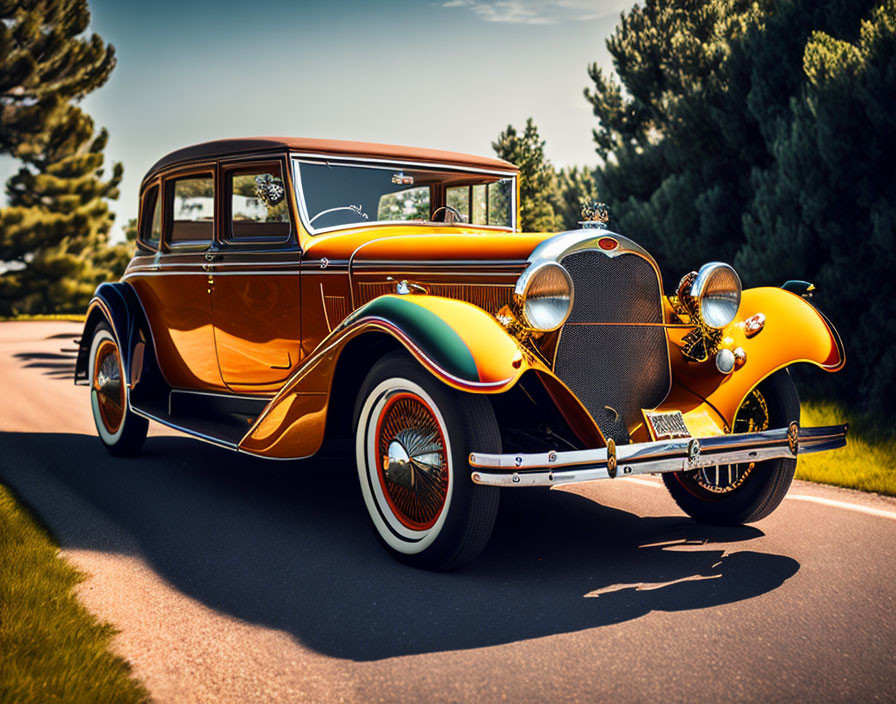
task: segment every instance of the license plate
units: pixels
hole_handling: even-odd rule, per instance
[[[684,421],[681,411],[659,412],[644,411],[644,413],[654,439],[659,440],[686,438],[692,437]]]

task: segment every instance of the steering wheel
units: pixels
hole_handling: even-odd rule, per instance
[[[446,218],[445,222],[449,224],[453,224],[456,222],[466,222],[465,218],[461,212],[452,206],[445,205],[437,208],[431,213],[431,219],[434,223],[436,220],[436,215],[443,210],[447,213],[452,213],[454,217],[452,217],[450,221]]]
[[[369,219],[367,214],[364,213],[361,205],[350,205],[346,206],[341,206],[327,209],[316,214],[309,220],[309,224],[311,224],[320,217],[326,214],[338,211],[347,210],[354,212],[357,215],[365,220]]]

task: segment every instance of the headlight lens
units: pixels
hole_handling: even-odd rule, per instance
[[[690,294],[696,301],[699,314],[703,322],[710,328],[722,329],[733,321],[739,308],[742,286],[736,271],[729,265],[719,262],[710,262],[701,267],[691,287]]]
[[[523,288],[522,293],[517,292],[517,303],[524,324],[531,329],[545,332],[557,329],[565,322],[571,311],[573,300],[573,285],[571,277],[565,268],[555,262],[548,262],[537,267],[530,273],[524,274]]]

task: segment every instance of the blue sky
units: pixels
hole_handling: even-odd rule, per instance
[[[107,84],[84,101],[84,108],[111,133],[107,159],[125,163],[121,200],[112,205],[117,214],[115,232],[136,213],[138,184],[153,161],[175,148],[216,138],[259,135],[286,135],[374,141],[491,154],[491,142],[508,123],[520,126],[532,115],[547,142],[547,156],[557,165],[596,163],[591,137],[594,120],[581,91],[589,84],[586,68],[591,61],[610,67],[604,41],[631,0],[438,0],[386,0],[364,3],[333,0],[312,3],[278,0],[231,2],[91,0],[92,29],[117,48],[118,65]],[[16,166],[8,160],[0,162],[0,178],[4,181]]]

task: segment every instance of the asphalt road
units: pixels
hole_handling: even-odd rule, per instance
[[[121,630],[115,644],[158,701],[662,701],[896,701],[896,500],[797,482],[777,513],[753,526],[726,529],[699,525],[682,515],[657,479],[621,479],[565,490],[504,492],[497,530],[483,557],[462,572],[442,576],[397,565],[384,553],[369,530],[353,468],[347,461],[319,460],[293,464],[249,459],[153,426],[143,455],[128,461],[109,457],[95,438],[86,389],[70,382],[77,323],[0,323],[0,480],[10,486],[55,533],[67,558],[90,575],[78,594],[86,606]]]

